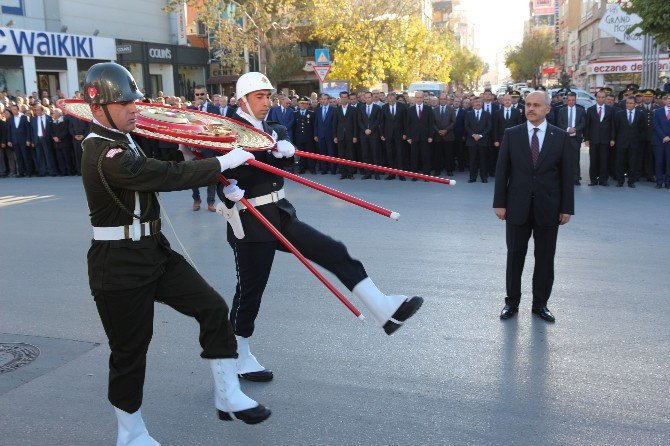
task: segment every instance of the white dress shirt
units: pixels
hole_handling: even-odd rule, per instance
[[[537,135],[539,142],[539,151],[541,154],[544,139],[545,137],[547,127],[547,123],[546,118],[541,125],[537,126],[538,130]],[[529,121],[527,121],[527,126],[529,141],[529,145],[532,145],[532,138],[534,131],[535,126]]]

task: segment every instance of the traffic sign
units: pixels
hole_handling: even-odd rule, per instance
[[[327,76],[330,71],[331,67],[330,65],[315,65],[314,64],[313,69],[322,84],[324,82]]]
[[[316,49],[315,52],[315,61],[316,65],[330,65],[330,60],[329,49]]]

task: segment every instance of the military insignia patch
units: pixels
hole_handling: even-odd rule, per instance
[[[113,148],[108,151],[106,155],[107,158],[112,158],[116,155],[124,151],[120,148]]]
[[[97,88],[92,86],[87,89],[87,93],[92,101],[96,97],[98,93]]]

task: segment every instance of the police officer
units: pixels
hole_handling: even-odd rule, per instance
[[[239,212],[240,227],[234,228],[234,217],[230,218],[227,237],[235,256],[238,282],[231,310],[231,322],[238,341],[238,373],[246,379],[253,381],[269,381],[273,379],[273,373],[262,366],[251,353],[249,342],[254,330],[254,324],[271,270],[276,250],[287,251],[266,228],[237,201],[241,199],[240,191],[246,195],[251,203],[301,252],[309,259],[336,275],[349,290],[363,302],[387,334],[391,334],[419,309],[423,301],[421,297],[389,296],[382,293],[368,276],[361,262],[352,258],[344,245],[299,220],[294,207],[285,197],[283,178],[263,170],[248,166],[241,166],[226,174],[228,178],[237,179],[237,185],[219,189],[220,198],[225,202],[219,205],[225,216],[224,208]],[[237,80],[236,91],[241,105],[234,118],[272,135],[277,141],[277,151],[255,153],[259,161],[280,167],[294,155],[295,149],[289,141],[285,128],[281,125],[263,121],[270,106],[270,96],[275,89],[264,74],[250,71]]]
[[[154,301],[158,300],[197,320],[200,326],[201,356],[209,361],[215,379],[215,399],[220,419],[230,420],[230,413],[247,423],[258,423],[270,416],[270,411],[241,392],[235,366],[236,344],[227,315],[228,308],[225,302],[179,254],[173,251],[160,230],[160,208],[155,191],[170,191],[217,183],[221,172],[242,164],[253,156],[241,150],[203,161],[177,163],[147,158],[128,132],[135,130],[137,114],[136,100],[142,97],[131,74],[123,66],[113,63],[98,63],[89,69],[85,82],[85,100],[89,104],[93,118],[89,134],[83,142],[82,174],[93,230],[93,241],[88,253],[89,282],[111,351],[108,397],[115,409],[118,421],[118,445],[158,445],[148,433],[141,416],[141,408],[147,351],[152,334]],[[193,156],[185,149],[184,154]]]
[[[311,153],[315,153],[316,149],[314,145],[314,126],[315,120],[314,112],[309,109],[309,100],[306,96],[302,96],[298,101],[298,110],[294,111],[294,140],[296,147],[300,150]],[[313,174],[316,174],[315,165],[315,160],[309,158],[301,157],[299,163],[299,173],[303,175],[307,169]]]

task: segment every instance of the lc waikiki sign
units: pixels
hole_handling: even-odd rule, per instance
[[[56,33],[0,27],[0,55],[40,56],[45,57],[67,57],[87,59],[116,60],[116,48],[114,39],[98,37]]]

